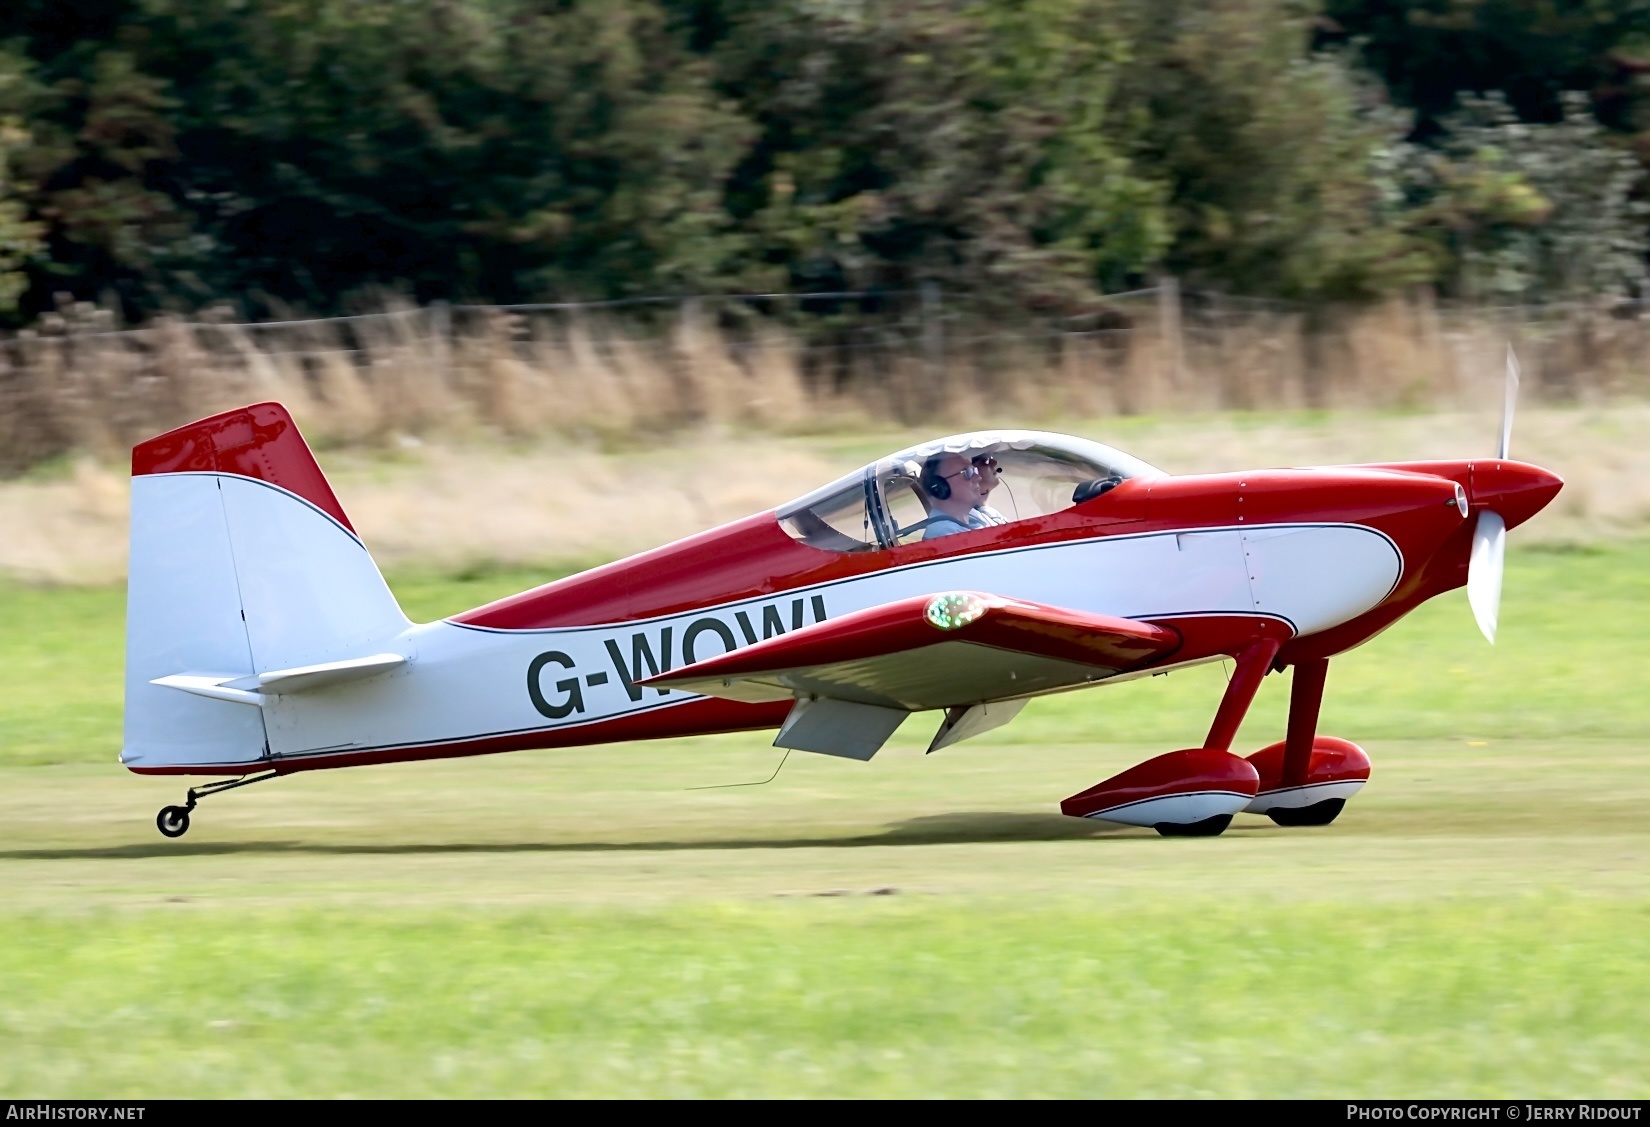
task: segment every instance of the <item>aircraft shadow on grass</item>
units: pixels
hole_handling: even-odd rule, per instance
[[[130,859],[271,854],[359,855],[380,856],[462,854],[648,852],[719,850],[883,847],[989,843],[1018,843],[1140,837],[1141,828],[1050,814],[1004,811],[982,811],[925,816],[894,823],[881,832],[834,837],[763,837],[690,840],[441,842],[364,843],[274,840],[181,843],[165,842],[104,846],[0,850],[0,861]]]

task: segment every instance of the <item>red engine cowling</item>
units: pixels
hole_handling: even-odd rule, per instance
[[[1356,744],[1335,737],[1319,736],[1314,739],[1309,766],[1304,779],[1286,783],[1282,778],[1286,744],[1283,740],[1268,746],[1248,757],[1259,776],[1258,793],[1245,808],[1247,812],[1260,814],[1304,808],[1334,800],[1344,801],[1359,791],[1370,777],[1371,765],[1368,755]]]
[[[1154,757],[1061,802],[1061,811],[1068,815],[1152,827],[1201,825],[1219,817],[1228,820],[1255,799],[1260,777],[1251,762],[1225,751],[1199,748],[1175,751]]]

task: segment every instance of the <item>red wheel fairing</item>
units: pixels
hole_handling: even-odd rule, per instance
[[[1075,817],[1098,818],[1135,825],[1192,824],[1241,811],[1255,796],[1260,776],[1249,762],[1228,752],[1201,748],[1175,751],[1150,759],[1061,802],[1062,813]]]
[[[1276,808],[1288,809],[1305,807],[1331,799],[1347,799],[1361,789],[1370,776],[1371,764],[1369,757],[1358,745],[1337,737],[1317,736],[1313,742],[1310,763],[1304,780],[1286,783],[1283,779],[1286,741],[1274,743],[1249,756],[1247,760],[1257,772],[1259,781],[1256,797],[1244,809],[1251,813],[1263,813]]]

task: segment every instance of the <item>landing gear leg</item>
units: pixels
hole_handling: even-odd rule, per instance
[[[1304,785],[1307,780],[1327,673],[1328,659],[1319,659],[1298,663],[1295,667],[1292,680],[1290,707],[1287,724],[1286,746],[1280,785],[1287,787]]]
[[[1326,657],[1297,662],[1294,666],[1286,739],[1262,749],[1249,757],[1260,776],[1260,785],[1249,812],[1267,815],[1276,825],[1288,827],[1325,826],[1333,822],[1369,777],[1369,759],[1362,749],[1348,741],[1316,735],[1328,664]]]
[[[1256,641],[1236,656],[1236,669],[1228,684],[1214,721],[1203,745],[1207,749],[1228,751],[1264,677],[1281,647],[1279,639],[1267,637]]]
[[[1280,782],[1281,787],[1302,786],[1307,782],[1316,730],[1327,673],[1328,659],[1320,659],[1296,664],[1293,674],[1285,751]],[[1332,798],[1304,807],[1268,809],[1267,815],[1276,825],[1288,827],[1329,825],[1346,805],[1343,798]]]
[[[1277,638],[1262,638],[1253,643],[1237,656],[1236,669],[1228,685],[1209,733],[1204,742],[1204,749],[1228,752],[1241,723],[1281,645]],[[1153,827],[1161,836],[1217,836],[1231,823],[1232,815],[1225,814],[1190,823],[1157,822]]]
[[[202,798],[225,791],[265,781],[277,777],[278,771],[271,770],[266,773],[211,783],[188,789],[186,796],[186,804],[181,806],[166,806],[157,814],[156,823],[158,831],[167,838],[179,838],[189,830],[191,813]]]

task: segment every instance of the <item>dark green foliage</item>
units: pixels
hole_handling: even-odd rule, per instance
[[[1457,106],[1460,96],[1500,91],[1525,121],[1553,122],[1563,117],[1563,91],[1587,91],[1609,125],[1636,132],[1650,127],[1640,75],[1650,66],[1650,4],[1642,0],[1326,0],[1318,29],[1323,42],[1354,42],[1371,68],[1383,78],[1397,100],[1417,110],[1424,132]]]
[[[756,284],[830,287],[905,286],[924,279],[1038,306],[1065,305],[1147,269],[1166,247],[1162,186],[1130,161],[1131,136],[1110,121],[1116,85],[1129,56],[1124,5],[1088,0],[958,3],[931,1],[885,6],[733,2],[720,8],[726,31],[714,52],[723,89],[759,121],[763,131],[729,188],[729,207],[753,238],[756,263],[778,267]]]
[[[28,219],[23,205],[16,195],[16,186],[10,171],[12,151],[24,142],[26,135],[14,124],[0,122],[0,313],[16,309],[17,299],[27,285],[27,277],[23,269],[27,262],[41,252],[40,225]]]
[[[68,48],[83,60],[44,94],[35,164],[41,213],[53,224],[52,263],[71,280],[121,284],[132,304],[258,293],[323,308],[363,285],[408,286],[420,297],[479,294],[508,299],[551,289],[608,293],[634,288],[700,288],[713,285],[724,264],[720,183],[748,140],[749,126],[707,94],[708,64],[688,54],[655,4],[623,1],[560,5],[518,0],[420,5],[304,0],[281,4],[218,0],[139,0],[112,38],[127,49]]]
[[[228,299],[257,314],[293,305],[329,311],[374,288],[420,298],[523,300],[742,290],[909,289],[929,280],[998,309],[1069,311],[1165,269],[1207,286],[1310,300],[1372,297],[1423,281],[1461,297],[1617,292],[1636,285],[1645,221],[1633,208],[1637,166],[1615,155],[1638,124],[1637,61],[1650,38],[1650,3],[1398,2],[1269,0],[524,0],[89,0],[71,5],[19,0],[0,14],[0,310],[20,298],[20,317],[49,307],[57,290],[94,300],[117,294],[129,316]],[[1528,125],[1490,120],[1461,94],[1498,90]],[[1611,134],[1599,129],[1563,92],[1586,91]]]
[[[1538,301],[1544,298],[1579,298],[1639,291],[1644,277],[1646,205],[1631,197],[1642,172],[1631,156],[1604,143],[1600,126],[1587,114],[1584,96],[1572,94],[1565,98],[1565,116],[1550,126],[1523,125],[1501,99],[1464,98],[1461,109],[1441,119],[1442,132],[1433,147],[1407,146],[1395,175],[1409,207],[1407,224],[1432,244],[1442,279],[1455,294],[1493,301]]]
[[[1288,0],[1164,0],[1140,6],[1136,58],[1125,87],[1129,117],[1140,124],[1139,160],[1170,185],[1173,240],[1165,262],[1172,271],[1219,288],[1303,298],[1366,297],[1431,278],[1431,264],[1384,199],[1381,168],[1403,129],[1375,106],[1342,56],[1310,52],[1311,24],[1303,7]]]

